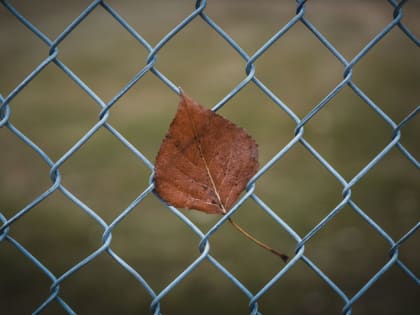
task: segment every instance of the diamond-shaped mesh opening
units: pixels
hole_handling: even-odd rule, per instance
[[[148,196],[138,207],[134,208],[132,212],[114,229],[113,236],[112,249],[131,265],[141,272],[141,274],[150,285],[161,290],[166,286],[200,255],[199,246],[200,239],[178,218],[152,196]]]
[[[222,314],[247,313],[249,299],[228,279],[218,270],[207,261],[204,261],[193,271],[166,296],[163,299],[161,304],[163,313],[174,314],[182,313],[189,314],[204,314],[208,315],[216,313]],[[201,304],[190,303],[191,295],[201,300]],[[226,303],[226,296],[229,296],[229,303]]]
[[[298,116],[303,117],[318,103],[342,80],[343,67],[334,55],[329,52],[327,48],[302,24],[297,24],[290,29],[267,50],[255,63],[256,71],[256,76],[260,79],[288,105]],[[313,62],[312,55],[317,55],[316,62]],[[293,76],[289,75],[294,72]]]
[[[392,132],[392,128],[380,117],[357,95],[350,88],[345,87],[316,115],[305,126],[305,139],[330,163],[348,180],[357,174],[357,172],[380,152],[389,143]],[[354,137],[354,133],[359,133],[363,137]],[[326,121],[330,117],[335,117],[331,121]]]
[[[73,145],[97,122],[100,109],[75,83],[53,64],[49,64],[10,102],[10,106],[13,111],[10,120],[16,127],[42,149],[46,151],[52,159],[57,159]]]
[[[338,313],[342,307],[343,303],[342,299],[315,273],[306,265],[300,261],[278,282],[273,285],[260,299],[260,309],[263,314],[274,309],[279,312],[296,315],[301,314],[323,314],[327,311],[334,313]],[[288,299],[292,299],[292,303],[288,303]]]
[[[101,243],[102,230],[98,224],[88,216],[79,208],[68,200],[59,192],[55,192],[37,206],[33,208],[20,219],[11,225],[10,235],[20,243],[44,264],[55,274],[63,273],[99,247]],[[56,223],[61,222],[61,225]]]
[[[193,91],[192,96],[196,98],[201,94],[215,93],[219,98],[227,93],[237,85],[245,76],[244,70],[245,62],[238,56],[237,52],[206,23],[201,19],[195,18],[190,24],[192,26],[182,30],[161,49],[157,63],[157,68],[164,73],[171,81],[176,82],[186,91]],[[177,56],[175,63],[172,56]],[[197,71],[189,71],[189,69],[197,69]],[[226,81],[222,80],[219,79],[224,77]]]
[[[418,210],[420,202],[420,197],[418,193],[418,185],[420,177],[418,172],[413,172],[413,165],[395,148],[386,156],[369,172],[361,180],[354,188],[353,193],[353,200],[359,204],[364,210],[371,217],[394,238],[397,239],[411,228],[413,224],[418,217]],[[387,199],[382,197],[387,195]]]
[[[265,173],[258,182],[256,189],[257,194],[270,206],[275,213],[283,218],[301,235],[303,235],[311,230],[313,226],[332,210],[342,199],[341,195],[342,189],[339,182],[310,154],[298,143],[290,150],[275,164],[271,167],[270,171]],[[306,193],[302,196],[303,191]]]
[[[106,10],[101,7],[97,7],[89,16],[89,18],[85,19],[62,41],[58,47],[60,50],[60,59],[83,81],[97,94],[106,100],[110,100],[117,92],[145,66],[145,60],[148,54],[148,50],[120,25]],[[110,40],[111,37],[116,40]]]
[[[350,208],[345,206],[339,213],[308,241],[305,255],[310,259],[322,270],[326,273],[347,293],[354,295],[362,285],[368,281],[389,259],[388,252],[390,248],[389,244],[381,235]],[[347,277],[346,274],[357,274],[357,277]],[[350,260],[353,264],[347,264]]]
[[[62,184],[75,195],[86,203],[89,207],[97,212],[105,221],[110,223],[133,200],[148,186],[148,178],[150,175],[150,171],[142,161],[137,158],[134,154],[105,129],[102,129],[93,135],[91,139],[74,154],[70,159],[65,162],[61,168],[63,175]],[[104,170],[99,174],[94,171],[99,166]]]
[[[418,314],[419,306],[415,294],[419,282],[418,223],[418,122],[420,110],[418,103],[418,5],[415,1],[361,2],[336,3],[323,1],[269,2],[177,1],[133,2],[124,1],[62,2],[44,1],[42,7],[14,0],[0,2],[0,33],[1,37],[0,120],[0,303],[11,314],[232,314],[355,314],[392,313]],[[246,198],[231,217],[264,242],[292,257],[287,264],[244,238],[224,218],[168,206],[153,193],[153,161],[178,105],[178,86],[209,109],[213,108],[246,130],[259,142],[260,169]]]
[[[399,29],[393,29],[358,62],[354,68],[354,82],[388,115],[395,121],[400,121],[405,117],[416,107],[419,98],[418,85],[416,84],[420,79],[420,62],[418,57],[418,47],[414,47],[411,40]],[[393,51],[392,47],[399,47],[399,51]],[[382,87],[378,92],[378,85]],[[374,71],[366,71],[371,68]]]

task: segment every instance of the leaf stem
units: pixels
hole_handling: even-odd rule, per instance
[[[249,233],[238,224],[235,222],[229,217],[228,219],[231,224],[240,232],[249,239],[261,247],[280,257],[286,264],[289,258],[288,256],[274,249],[273,248],[257,239]]]

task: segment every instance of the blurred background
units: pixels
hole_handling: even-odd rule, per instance
[[[10,122],[56,161],[97,123],[100,108],[88,95],[54,64],[50,64],[12,100]],[[112,249],[141,274],[155,291],[159,292],[197,258],[200,239],[153,195],[149,195],[113,230]],[[151,170],[104,128],[60,167],[63,185],[110,224],[148,185]],[[59,44],[58,58],[105,102],[109,101],[145,66],[148,53],[103,7],[98,7]],[[301,119],[343,79],[343,66],[302,23],[298,23],[255,62],[256,76]],[[246,77],[244,59],[198,16],[158,52],[156,68],[177,86],[209,109],[216,104]],[[304,137],[348,182],[390,142],[393,129],[347,86],[306,124]],[[297,144],[258,180],[255,193],[302,238],[341,202],[343,186],[301,144]],[[100,247],[103,230],[98,223],[57,191],[11,226],[10,234],[58,277]],[[388,262],[389,243],[349,207],[345,208],[306,244],[305,254],[351,298]],[[420,61],[418,47],[398,28],[394,28],[353,67],[353,82],[397,124],[419,104]],[[396,241],[419,221],[419,170],[395,147],[352,188],[352,200]],[[150,295],[107,254],[103,254],[61,283],[60,296],[79,314],[149,314]],[[108,122],[152,162],[177,108],[178,96],[153,74],[149,72],[112,107]],[[305,16],[336,48],[349,61],[392,20],[393,8],[387,1],[308,1]],[[296,14],[295,1],[219,1],[208,1],[205,12],[251,56]],[[9,219],[51,186],[48,164],[6,128],[0,128],[0,212]],[[247,314],[249,301],[237,287],[208,261],[204,261],[161,301],[162,314]],[[261,167],[294,137],[295,122],[251,82],[218,112],[247,130],[259,143]],[[339,314],[344,304],[340,297],[303,262],[299,262],[259,300],[259,310],[264,314]],[[0,244],[0,304],[5,314],[31,314],[49,295],[51,281],[10,243],[3,240]],[[226,223],[210,240],[211,254],[254,294],[285,266],[277,257],[263,250],[245,238]],[[48,47],[0,5],[0,92],[4,98],[48,55]],[[107,1],[152,47],[194,10],[195,1],[115,1]],[[417,314],[420,307],[418,285],[399,268],[393,265],[354,305],[352,314]],[[89,1],[35,1],[13,0],[12,5],[48,37],[53,40],[86,8]],[[254,202],[249,199],[233,218],[261,240],[293,256],[296,241]],[[419,232],[400,247],[399,257],[415,274],[420,275]],[[419,160],[419,125],[419,115],[403,129],[401,143]],[[404,24],[420,37],[420,1],[408,1],[404,7]],[[221,218],[194,211],[180,210],[205,233]],[[42,314],[65,314],[58,304],[53,301]]]

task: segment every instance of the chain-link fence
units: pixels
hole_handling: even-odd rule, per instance
[[[418,171],[420,164],[416,156],[418,141],[409,141],[418,137],[415,130],[420,108],[418,104],[419,43],[415,30],[418,25],[406,25],[403,13],[414,14],[414,20],[419,18],[418,5],[409,1],[370,1],[371,11],[362,9],[364,19],[374,21],[376,16],[388,11],[388,16],[380,16],[388,22],[370,36],[350,59],[341,52],[344,48],[331,42],[327,34],[314,24],[309,16],[316,1],[288,3],[296,12],[285,18],[276,2],[253,4],[254,8],[267,6],[273,15],[282,15],[282,18],[266,21],[276,26],[275,34],[250,53],[246,52],[247,38],[253,37],[252,27],[242,33],[224,29],[225,20],[218,21],[220,11],[211,11],[212,1],[179,4],[183,9],[173,18],[181,21],[166,34],[157,37],[156,45],[147,40],[148,31],[135,26],[129,20],[134,18],[126,12],[127,16],[107,1],[77,2],[79,13],[56,36],[47,35],[48,30],[39,22],[39,27],[32,22],[24,4],[16,5],[11,1],[1,1],[3,22],[20,24],[32,37],[30,46],[42,44],[48,51],[28,74],[9,90],[1,86],[0,138],[2,156],[0,219],[1,288],[1,313],[9,314],[8,306],[23,312],[32,307],[33,314],[66,312],[70,314],[81,313],[75,294],[66,290],[69,285],[85,293],[99,290],[101,286],[114,286],[112,272],[120,273],[121,271],[130,276],[122,286],[133,292],[132,304],[148,304],[151,314],[163,314],[176,312],[172,305],[187,300],[182,307],[184,315],[194,313],[189,308],[189,299],[200,305],[199,287],[208,281],[210,295],[226,314],[294,314],[287,307],[298,308],[304,299],[293,297],[287,286],[280,291],[287,295],[269,294],[288,281],[289,273],[294,281],[303,281],[298,290],[310,283],[305,274],[314,275],[318,284],[310,290],[306,314],[331,313],[358,314],[358,305],[372,297],[368,293],[381,279],[398,269],[397,276],[407,285],[407,291],[397,284],[394,288],[412,300],[396,306],[405,313],[411,308],[414,315],[420,308],[412,309],[418,294],[419,279],[416,273],[418,239]],[[259,142],[263,152],[260,168],[249,184],[246,192],[226,216],[210,219],[202,214],[195,214],[167,206],[153,194],[153,157],[177,104],[178,86],[183,83],[171,78],[186,74],[201,80],[202,89],[214,90],[215,81],[225,81],[230,86],[219,101],[213,101],[213,110],[225,113],[239,124],[255,120],[255,125],[244,127],[253,131],[268,126],[259,138],[264,139],[266,131],[282,141]],[[73,70],[73,60],[67,62],[66,50],[84,50],[83,45],[71,40],[82,26],[99,11],[128,35],[125,39],[143,50],[144,59],[135,55],[143,65],[123,65],[137,72],[106,102],[95,88],[99,85]],[[282,91],[277,89],[277,84],[264,77],[266,67],[262,61],[277,46],[295,35],[294,29],[303,30],[310,40],[321,44],[320,48],[329,58],[327,64],[335,63],[342,77],[328,90],[320,88],[322,98],[305,108],[284,101]],[[357,70],[363,68],[363,61],[377,49],[385,50],[381,45],[392,32],[413,48],[415,57],[395,66],[402,78],[409,72],[415,74],[401,85],[415,87],[409,92],[415,96],[412,99],[403,99],[400,89],[394,100],[412,102],[404,105],[397,103],[392,104],[398,115],[389,114],[368,92],[372,90],[355,78]],[[255,209],[251,221],[268,222],[265,233],[257,231],[286,251],[289,244],[291,260],[285,265],[275,258],[262,258],[270,254],[252,248],[250,255],[237,246],[217,252],[229,227],[225,223],[230,215],[247,217],[247,208]],[[153,78],[161,84],[151,94],[170,93],[171,101],[167,108],[170,110],[164,123],[161,118],[166,109],[160,108],[152,122],[143,120],[133,127],[142,139],[153,139],[152,144],[130,139],[126,127],[113,122],[113,115],[136,116],[136,112],[118,112],[118,108],[133,108],[122,102],[132,90],[143,86],[143,83]],[[357,272],[364,268],[353,265],[353,270],[345,262],[330,269],[323,259],[332,254],[324,251],[334,251],[333,247],[323,250],[315,239],[321,236],[336,242],[344,233],[350,233],[338,246],[340,252],[355,243],[362,244],[354,250],[343,254],[348,264],[368,265],[362,255],[358,261],[358,249],[367,247],[366,250],[387,258],[362,275]],[[44,93],[53,93],[48,85],[54,85],[54,75],[63,74],[72,80],[70,93],[58,92],[63,104],[38,105],[40,101],[24,95],[34,82],[53,67],[54,71]],[[93,104],[100,105],[96,112],[97,121],[90,120],[81,129],[83,132],[61,140],[61,131],[56,131],[67,120],[77,128],[82,115],[90,116],[90,112],[75,112],[76,117],[56,107],[66,106],[65,98],[71,98],[71,93],[83,92]],[[388,187],[381,190],[382,195],[374,196],[374,191],[367,191],[366,201],[357,197],[357,188],[384,160],[393,159],[392,172],[400,172],[409,183],[405,186],[374,177],[373,186]],[[324,174],[315,180],[314,189],[291,180],[298,174],[284,175],[288,168],[275,169],[296,152],[307,157],[302,163],[313,163]],[[334,203],[322,202],[320,206],[323,209],[315,219],[303,227],[298,225],[287,210],[309,217],[316,206],[316,200],[306,202],[309,206],[299,212],[292,204],[276,202],[277,199],[312,199],[322,187],[335,187],[323,193],[337,196],[337,190],[342,194]],[[330,135],[346,132],[352,140],[339,140],[343,146],[356,155],[365,155],[354,164],[351,173],[337,162],[342,157],[323,149]],[[292,128],[286,131],[279,125],[271,125],[270,118],[258,119],[263,106],[252,104],[248,112],[235,102],[242,92],[251,89],[250,95],[263,95],[267,116],[281,115]],[[187,67],[198,56],[189,54],[192,50],[207,57],[203,42],[215,40],[232,56],[226,60],[218,59],[220,65],[202,62],[201,68]],[[380,216],[390,216],[378,210],[374,213],[368,207],[378,199],[388,200],[383,193],[387,191],[402,191],[394,217],[382,222]],[[84,148],[105,133],[113,137],[113,145],[106,141],[93,147],[92,151],[101,150],[101,158],[91,155],[93,161],[75,177],[66,166],[72,163],[83,165]],[[88,289],[81,289],[83,279],[96,271],[87,267],[103,259],[104,256],[113,260],[113,269],[99,275]],[[235,77],[209,78],[204,74],[217,67],[228,68],[232,65],[231,58],[242,68],[242,78],[238,82]],[[138,196],[128,197],[121,191],[129,188],[114,189],[112,183],[118,176],[130,176],[141,168],[132,181],[147,182],[142,190],[133,182],[127,184]],[[187,45],[182,46],[174,57],[165,63],[171,45],[189,29],[200,28],[197,36]],[[230,8],[230,25],[247,23],[247,16],[234,16],[240,6],[250,6],[249,2],[233,2],[225,7],[218,1],[213,2],[223,9]],[[120,153],[128,154],[135,159],[127,165],[123,162],[115,173],[100,165],[104,160],[117,160]],[[188,282],[198,281],[192,276],[205,265],[207,269],[200,274],[206,279],[199,281],[199,285],[188,287],[178,302],[170,302],[173,291],[181,290]],[[182,255],[189,257],[169,274],[164,272],[167,265],[159,266],[162,256],[177,257]],[[345,127],[321,132],[329,120],[348,115],[345,121],[353,121],[356,130]],[[352,227],[334,229],[340,215],[350,215],[351,226],[362,226],[370,233],[360,241],[360,233]],[[276,52],[275,59],[284,59],[284,63],[300,64],[305,74],[316,61],[305,57],[293,61]],[[174,3],[166,3],[157,9],[166,15],[152,17],[154,24],[164,23],[172,11],[178,12]],[[108,194],[130,202],[105,214],[100,208],[106,206]],[[21,296],[14,300],[13,292],[33,292],[44,299],[36,305],[28,305]],[[355,152],[352,141],[363,143],[370,133],[381,139],[377,145],[368,145],[365,151]],[[94,73],[107,68],[107,62],[100,63],[101,54],[109,54],[112,48],[94,51],[97,68],[83,63]],[[138,219],[138,226],[132,238],[118,241],[118,229],[133,230],[137,223],[129,227],[120,227]],[[347,11],[362,4],[348,1],[346,9],[331,1],[324,2],[324,8],[338,6],[334,12],[327,12],[326,19],[341,10]],[[308,82],[316,86],[332,86],[322,80],[330,70],[326,64],[312,74],[320,82]],[[176,232],[163,221],[175,218],[182,233],[187,233],[189,240],[177,239]],[[53,198],[59,198],[65,210],[42,212]],[[321,292],[327,299],[334,300],[334,308],[321,309],[317,305],[324,298],[311,293]],[[346,91],[359,106],[342,107],[340,96]],[[122,302],[109,313],[124,313],[122,304],[126,304],[127,291],[118,297],[118,291],[113,293]],[[166,240],[159,244],[157,235],[167,228],[175,243]],[[36,190],[44,185],[38,183],[38,177],[48,172],[50,185],[41,191]],[[139,100],[137,105],[152,112],[155,105],[149,99]],[[41,136],[30,128],[39,121],[48,128]],[[387,230],[400,217],[406,218],[397,233]],[[367,81],[382,81],[371,67],[366,74]],[[346,40],[350,42],[361,33],[351,26]],[[342,278],[362,278],[349,289]],[[295,82],[297,93],[304,93],[306,81]],[[36,104],[33,112],[20,108],[20,103]],[[32,180],[25,177],[25,169],[37,168]],[[86,242],[94,244],[81,253],[74,249]],[[254,281],[261,274],[261,269],[270,268],[270,276]],[[43,138],[59,138],[56,146],[43,143]],[[310,47],[296,42],[310,56],[317,57]],[[256,266],[242,271],[234,270],[238,264]],[[48,253],[37,250],[37,246],[54,246]],[[39,273],[40,283],[32,282],[31,273]],[[12,40],[6,45],[4,39],[0,51],[14,46]],[[313,174],[302,174],[302,181],[312,181]],[[147,11],[147,3],[138,3],[137,10]],[[88,216],[88,224],[75,228],[78,220],[85,221]],[[400,250],[407,246],[409,253],[405,260]],[[142,314],[146,311],[133,306],[132,313]],[[151,125],[158,125],[158,136],[154,137]],[[8,81],[9,74],[2,70],[2,82]],[[79,193],[78,186],[89,188],[89,193]],[[30,192],[23,192],[15,187],[30,186]],[[368,240],[370,237],[381,246],[368,248],[373,245]],[[201,98],[182,86],[190,94],[202,103]],[[124,63],[124,56],[110,56]],[[192,247],[191,252],[184,253],[182,247]],[[59,269],[53,260],[64,261]],[[70,258],[60,252],[77,253]],[[101,242],[91,235],[101,233]],[[265,192],[271,190],[274,197],[266,197]],[[230,263],[233,255],[242,260]],[[290,70],[285,67],[276,70],[278,73]],[[408,215],[404,208],[416,209]],[[32,50],[24,49],[25,55],[30,56]],[[388,297],[379,293],[379,299],[386,300]],[[64,149],[58,143],[64,141],[67,147]],[[389,50],[388,54],[393,54],[400,49]],[[45,281],[49,281],[49,291],[45,288]],[[282,81],[285,82],[294,75],[290,74]],[[41,16],[46,8],[38,8]],[[338,25],[346,20],[338,20],[334,22]],[[98,283],[99,279],[107,279],[105,283]],[[259,185],[270,188],[258,190]],[[211,305],[204,306],[212,313]],[[141,294],[131,288],[142,289]],[[102,303],[96,299],[88,303]],[[87,181],[89,187],[83,186],[82,182]],[[57,231],[63,229],[66,233],[60,234]],[[23,160],[24,167],[16,161]],[[149,210],[159,206],[161,210]],[[91,174],[90,170],[95,169],[97,173]],[[5,64],[9,58],[2,57]],[[125,168],[121,175],[115,174]],[[110,76],[119,76],[115,71]],[[268,62],[268,67],[276,67]]]

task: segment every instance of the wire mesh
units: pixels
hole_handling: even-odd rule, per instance
[[[253,54],[249,55],[231,36],[206,13],[207,1],[197,1],[189,14],[154,45],[150,43],[122,16],[106,1],[92,1],[54,40],[46,35],[8,1],[0,1],[7,12],[21,23],[48,47],[48,55],[9,93],[0,97],[0,128],[9,130],[17,141],[21,141],[48,165],[51,182],[50,187],[12,215],[8,217],[1,212],[7,205],[0,203],[0,243],[8,242],[16,251],[21,252],[30,263],[51,280],[50,293],[32,314],[39,314],[47,310],[56,301],[67,314],[75,314],[74,306],[60,295],[62,286],[85,266],[105,253],[136,280],[150,295],[150,313],[162,315],[161,303],[169,293],[181,283],[188,280],[187,276],[205,261],[209,262],[246,296],[250,314],[261,314],[258,302],[274,285],[278,283],[300,262],[306,264],[342,301],[341,314],[352,314],[352,309],[371,287],[393,267],[398,267],[418,286],[420,281],[414,270],[399,257],[399,250],[408,240],[413,239],[420,226],[420,221],[412,222],[411,228],[399,239],[392,238],[352,197],[352,189],[382,160],[395,148],[411,163],[413,171],[418,171],[420,164],[414,153],[402,144],[404,129],[420,113],[420,106],[415,107],[402,121],[396,122],[353,81],[353,70],[373,48],[393,30],[401,31],[414,46],[419,47],[420,41],[402,21],[404,4],[409,1],[388,1],[387,5],[394,11],[389,23],[379,32],[350,60],[344,57],[319,29],[312,24],[306,16],[307,1],[296,1],[296,14]],[[169,281],[167,286],[159,290],[151,285],[142,275],[142,270],[132,266],[113,250],[112,235],[114,230],[136,207],[140,207],[146,197],[158,198],[153,195],[153,165],[139,147],[129,141],[110,122],[111,110],[125,94],[142,80],[148,74],[152,74],[174,93],[180,93],[176,82],[172,82],[165,73],[159,72],[157,59],[160,51],[174,39],[184,28],[193,27],[194,20],[201,20],[235,51],[245,63],[246,77],[223,97],[212,109],[217,111],[224,107],[246,86],[254,85],[274,103],[278,109],[288,115],[295,125],[295,133],[291,140],[276,152],[251,180],[245,193],[228,214],[219,219],[207,232],[203,232],[190,218],[177,209],[166,204],[167,209],[182,221],[199,239],[199,255],[191,264]],[[40,75],[48,65],[53,65],[65,74],[100,107],[98,121],[58,159],[54,159],[33,140],[13,124],[10,119],[13,115],[13,101],[33,79]],[[64,185],[60,168],[76,154],[96,133],[106,130],[148,168],[149,186],[109,223]],[[146,65],[107,103],[60,59],[59,46],[100,6],[129,33],[132,39],[147,50]],[[297,25],[303,25],[336,59],[342,65],[343,78],[331,91],[302,118],[256,75],[256,62]],[[212,256],[211,239],[227,221],[246,201],[252,201],[295,240],[295,253],[291,260],[257,291],[252,291],[231,272],[217,258]],[[365,165],[350,180],[346,180],[327,158],[316,149],[305,137],[304,127],[322,112],[341,90],[348,87],[381,119],[392,129],[392,135],[385,147]],[[306,234],[300,235],[256,193],[255,188],[261,178],[291,150],[298,146],[302,147],[334,177],[342,189],[342,199],[327,215]],[[14,226],[58,190],[82,211],[92,218],[103,231],[102,242],[94,251],[62,273],[53,272],[13,236]],[[350,294],[331,278],[306,252],[310,240],[327,226],[347,206],[384,239],[388,243],[389,258],[383,266],[354,293]],[[2,148],[3,153],[8,148]]]

